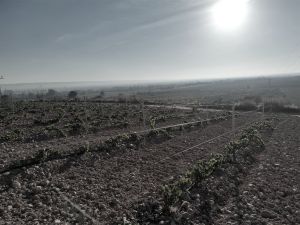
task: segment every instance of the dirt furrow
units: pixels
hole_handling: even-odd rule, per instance
[[[2,206],[2,211],[5,215],[6,220],[16,221],[19,216],[13,203],[18,202],[25,214],[34,211],[34,215],[27,217],[23,221],[28,223],[34,219],[40,223],[47,224],[54,222],[55,217],[58,221],[73,223],[80,222],[80,217],[61,197],[57,195],[56,188],[93,217],[97,220],[108,222],[125,213],[130,213],[132,204],[143,198],[155,195],[165,181],[181,174],[197,160],[204,158],[223,149],[224,144],[230,140],[230,136],[216,140],[192,151],[179,155],[161,163],[155,164],[161,159],[183,150],[183,147],[189,147],[228,131],[231,129],[231,120],[208,126],[202,130],[197,130],[177,136],[166,142],[148,144],[136,150],[126,151],[113,157],[102,154],[86,154],[80,158],[55,161],[31,168],[6,178],[14,188],[3,189],[1,198]],[[256,116],[237,118],[236,123],[237,127],[253,120]],[[42,218],[43,212],[47,212],[46,216]],[[2,184],[6,182],[2,176]]]
[[[222,208],[222,212],[215,219],[215,224],[240,224],[244,225],[253,224],[272,224],[276,225],[293,224],[300,224],[300,163],[299,159],[300,149],[300,138],[298,134],[300,133],[300,119],[295,117],[290,117],[290,119],[279,125],[273,134],[264,151],[258,157],[257,162],[251,170],[239,188],[239,194],[236,198],[232,198],[227,205]]]
[[[77,136],[72,136],[65,138],[58,138],[53,140],[49,140],[40,142],[26,143],[1,143],[0,146],[1,155],[0,158],[0,170],[9,164],[13,161],[25,159],[32,156],[41,150],[54,151],[54,150],[62,153],[66,153],[71,152],[75,149],[77,149],[81,146],[90,145],[90,146],[99,144],[102,141],[104,141],[111,137],[123,134],[142,131],[146,129],[151,129],[148,127],[145,128],[141,125],[136,125],[121,129],[120,128],[110,129],[105,130],[105,131],[92,134],[85,134]],[[162,127],[172,125],[179,123],[183,123],[183,120],[173,119],[159,124],[159,127]],[[190,120],[195,121],[200,120],[198,119],[191,117]]]

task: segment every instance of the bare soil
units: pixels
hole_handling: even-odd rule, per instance
[[[203,128],[190,131],[186,130],[168,140],[159,140],[150,143],[146,142],[138,148],[124,149],[118,151],[97,153],[86,153],[80,157],[57,160],[18,170],[14,170],[0,175],[0,224],[114,224],[124,218],[133,219],[136,215],[136,206],[147,199],[159,199],[161,186],[177,178],[199,160],[208,158],[211,154],[223,151],[224,145],[235,138],[233,134],[228,134],[188,151],[181,153],[185,149],[230,131],[232,127],[232,120],[226,120]],[[283,115],[278,115],[280,122],[276,129],[266,142],[266,149],[260,154],[256,156],[256,161],[240,179],[238,187],[239,196],[230,196],[217,213],[213,214],[209,224],[300,224],[299,215],[300,210],[299,199],[299,178],[300,122],[300,118]],[[36,147],[51,147],[72,148],[86,141],[94,141],[98,135],[90,134],[42,142]],[[16,157],[26,157],[35,143],[28,144],[24,143],[15,144],[15,150],[10,150],[14,147],[13,143],[1,148],[1,156],[2,162],[6,163]],[[260,119],[262,115],[255,113],[242,115],[236,119],[236,128]],[[202,224],[196,216],[188,224]],[[195,207],[190,207],[196,212],[192,215],[197,215]],[[182,122],[179,118],[176,122]]]

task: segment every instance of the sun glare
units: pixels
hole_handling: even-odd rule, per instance
[[[247,17],[248,11],[248,4],[249,0],[220,0],[213,6],[212,11],[212,13],[213,21],[216,27],[223,30],[234,30],[240,27],[245,21]]]

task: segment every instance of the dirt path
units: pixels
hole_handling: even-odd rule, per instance
[[[193,110],[193,107],[187,106],[174,105],[170,106],[166,105],[148,105],[148,107],[157,108],[162,108],[173,109],[188,110],[188,111]],[[201,112],[201,111],[204,112],[222,112],[225,110],[223,109],[212,109],[201,107],[197,108],[197,110]],[[227,110],[225,111],[229,111],[231,110]]]
[[[258,157],[258,161],[245,179],[242,186],[240,186],[238,199],[231,199],[226,206],[222,209],[222,213],[215,219],[215,224],[244,224],[242,225],[255,224],[281,225],[288,224],[300,224],[300,135],[300,118],[294,117],[290,117],[290,119],[279,125],[273,134],[265,149]],[[238,206],[235,202],[239,202]]]

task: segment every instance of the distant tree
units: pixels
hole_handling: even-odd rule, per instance
[[[126,100],[125,95],[121,93],[119,93],[118,96],[118,101],[121,102],[125,102]]]
[[[76,98],[78,94],[77,91],[70,91],[68,94],[68,98],[73,99],[75,99]]]
[[[27,99],[34,99],[35,96],[34,93],[30,92],[28,93],[27,94]]]
[[[44,98],[44,94],[42,93],[36,93],[36,99],[40,100],[41,102]]]
[[[1,101],[7,103],[9,100],[9,95],[2,95],[1,97]]]
[[[9,95],[3,94],[5,95],[1,95],[0,100],[1,106],[7,108],[9,107],[10,101],[11,99]]]
[[[103,97],[105,96],[105,92],[103,91],[100,92],[100,97],[104,98]]]
[[[48,93],[47,91],[46,96],[51,98],[52,97],[53,97],[58,93],[53,89],[48,89]]]
[[[256,103],[257,104],[261,103],[262,101],[262,97],[260,96],[256,96],[254,100]]]
[[[10,90],[5,90],[3,94],[5,95],[9,95],[10,96],[14,95],[14,91]]]
[[[138,103],[138,100],[136,95],[132,95],[129,97],[129,101],[132,103]]]
[[[262,97],[257,95],[252,95],[254,96],[251,95],[249,96],[245,96],[243,100],[244,101],[252,101],[256,103],[257,104],[261,103],[262,101]]]

